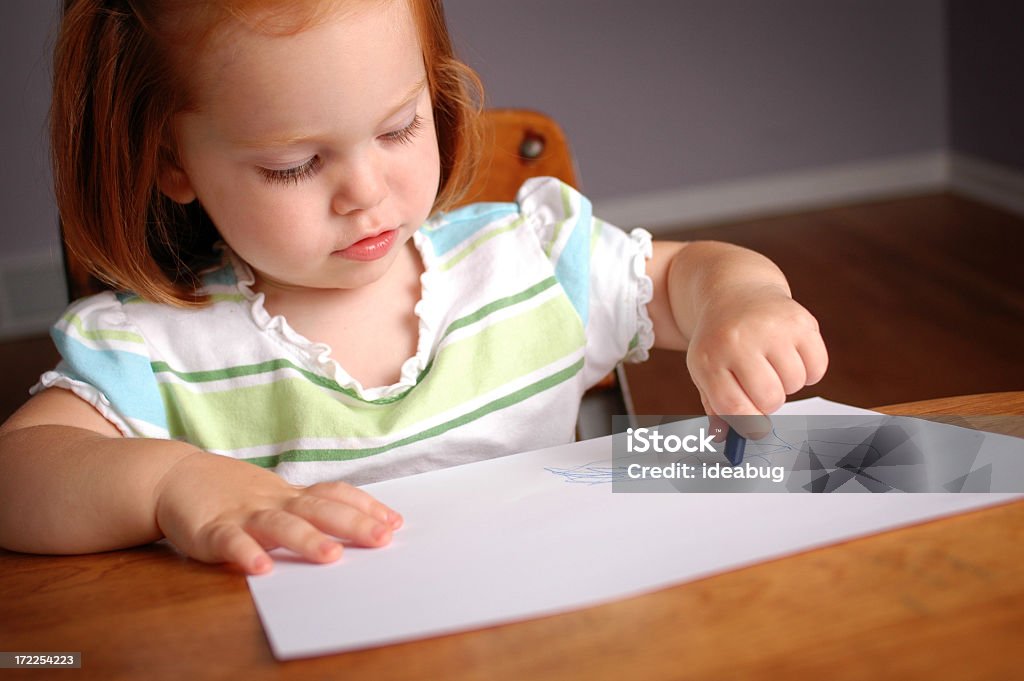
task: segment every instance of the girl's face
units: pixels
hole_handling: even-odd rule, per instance
[[[406,1],[352,4],[344,11],[292,36],[273,36],[239,27],[224,31],[198,60],[193,86],[198,110],[178,115],[176,125],[180,169],[164,172],[160,187],[174,200],[186,202],[197,196],[230,247],[254,269],[260,287],[351,289],[378,281],[429,214],[439,186],[439,154],[424,64],[415,21]]]

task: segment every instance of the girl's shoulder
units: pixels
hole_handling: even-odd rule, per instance
[[[423,234],[428,237],[436,252],[442,254],[492,229],[506,227],[510,230],[520,227],[526,227],[525,233],[532,232],[534,236],[550,238],[558,225],[577,221],[581,218],[587,222],[591,220],[590,202],[574,188],[554,177],[535,177],[527,180],[518,190],[514,201],[504,202],[480,202],[468,204],[446,212],[436,214],[429,219],[422,230]]]
[[[125,302],[138,297],[133,294],[105,291],[72,301],[61,316],[51,328],[51,335],[56,338],[63,336],[77,339],[90,345],[121,345],[128,343],[141,342],[141,337],[125,310]]]
[[[246,299],[239,287],[238,275],[227,251],[221,261],[200,273],[201,290],[210,296],[210,305],[201,308],[181,307],[148,300],[132,291],[105,291],[72,301],[54,325],[55,330],[97,340],[104,339],[142,339],[147,329],[160,328],[172,329],[184,318],[198,314],[209,315],[219,302],[242,302]]]

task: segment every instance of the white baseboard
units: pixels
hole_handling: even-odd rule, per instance
[[[980,159],[960,154],[952,154],[951,165],[950,190],[995,206],[1020,216],[1024,217],[1024,172]]]
[[[610,199],[594,202],[594,214],[622,228],[643,227],[655,234],[683,226],[694,226],[764,214],[797,211],[835,204],[877,199],[895,195],[946,190],[949,186],[950,158],[944,150],[926,153],[833,166],[791,173],[775,174]]]
[[[933,152],[711,184],[595,201],[594,214],[623,228],[644,227],[656,234],[681,226],[698,225],[772,213],[793,212],[842,203],[871,200],[904,194],[952,190],[1024,217],[1024,172],[964,155],[941,151]],[[60,255],[44,252],[0,257],[0,340],[45,332],[66,307],[64,277]]]

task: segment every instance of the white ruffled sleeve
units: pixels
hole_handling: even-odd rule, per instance
[[[629,233],[592,216],[590,202],[574,189],[554,178],[532,178],[522,186],[517,195],[520,211],[536,234],[543,250],[554,267],[556,277],[584,322],[587,338],[585,369],[587,386],[597,382],[621,361],[638,362],[646,360],[654,340],[653,327],[646,308],[653,291],[651,280],[646,273],[646,261],[652,254],[651,235],[646,230],[636,229]]]

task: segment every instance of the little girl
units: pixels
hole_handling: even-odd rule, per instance
[[[38,553],[94,552],[167,539],[196,560],[231,563],[252,574],[270,570],[269,548],[283,546],[315,562],[335,561],[343,541],[366,546],[387,545],[403,517],[353,485],[570,441],[582,393],[620,361],[643,361],[652,345],[683,350],[708,414],[766,414],[825,373],[826,353],[814,318],[791,298],[785,278],[771,262],[753,252],[720,243],[658,243],[642,230],[626,234],[592,216],[587,199],[551,178],[530,180],[514,202],[453,206],[469,182],[479,134],[474,74],[453,56],[439,0],[341,0],[336,2],[75,0],[66,10],[56,53],[52,132],[57,195],[68,248],[116,290],[75,301],[52,331],[64,361],[42,376],[32,398],[0,428],[0,546]]]

